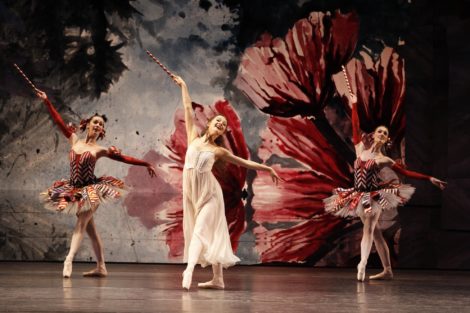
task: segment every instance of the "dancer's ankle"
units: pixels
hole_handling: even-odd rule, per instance
[[[218,277],[214,276],[211,281],[213,284],[222,286],[224,285],[224,281],[222,277]]]
[[[97,262],[97,267],[98,269],[102,269],[106,270],[106,264],[103,262]]]
[[[385,266],[383,272],[388,273],[393,273],[391,266],[387,266],[386,268]]]

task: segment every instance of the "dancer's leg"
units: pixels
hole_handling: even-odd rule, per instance
[[[196,218],[195,224],[190,244],[188,250],[188,263],[183,275],[182,287],[189,290],[191,283],[193,270],[198,261],[203,250],[203,243],[201,239],[205,236],[204,232],[208,227],[208,225],[212,225],[213,215],[213,201],[210,201],[202,208]]]
[[[86,226],[86,231],[92,243],[93,250],[94,250],[97,261],[97,267],[90,271],[82,274],[86,277],[103,277],[107,276],[107,272],[104,260],[104,256],[103,245],[100,237],[97,231],[93,216],[88,223],[87,228]]]
[[[357,276],[358,281],[364,281],[365,277],[365,270],[368,258],[369,257],[373,241],[374,230],[380,216],[380,210],[375,215],[371,215],[366,213],[360,217],[364,225],[363,228],[363,236],[361,242],[361,260],[357,267],[358,271]]]
[[[197,235],[193,234],[190,245],[188,251],[188,261],[187,266],[183,274],[182,287],[187,290],[189,290],[191,285],[192,278],[192,274],[196,264],[202,251],[203,246],[201,241]]]
[[[66,258],[64,262],[63,277],[68,279],[71,275],[72,269],[72,263],[73,259],[79,248],[85,232],[86,227],[93,215],[93,211],[89,210],[78,215],[76,225],[72,237],[70,249]]]
[[[374,230],[374,243],[384,269],[381,273],[369,277],[369,279],[374,280],[389,280],[393,278],[393,273],[391,267],[390,255],[388,247],[386,242],[383,236],[382,231],[377,225]]]

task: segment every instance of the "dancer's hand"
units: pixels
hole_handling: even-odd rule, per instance
[[[276,172],[271,166],[269,172],[271,177],[273,181],[277,186],[278,182],[278,181],[282,181],[282,180]]]
[[[372,213],[372,207],[367,207],[369,208],[365,208],[364,211],[365,214],[369,214]]]
[[[446,188],[447,184],[447,182],[445,182],[434,177],[431,177],[430,180],[432,184],[436,186],[442,190],[444,190]]]
[[[172,75],[172,78],[177,85],[181,87],[186,86],[186,84],[184,80],[179,76],[176,75]]]
[[[153,166],[149,165],[147,167],[148,172],[150,176],[150,177],[154,177],[156,176],[156,172]]]
[[[38,89],[36,89],[36,95],[40,98],[44,100],[47,99],[47,94],[44,92]]]

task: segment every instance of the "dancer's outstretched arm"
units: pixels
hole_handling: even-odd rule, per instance
[[[192,141],[198,137],[198,134],[194,122],[193,114],[194,114],[192,106],[192,101],[190,97],[188,88],[186,84],[182,78],[178,76],[173,76],[174,81],[181,87],[182,95],[182,99],[184,108],[184,112],[186,129],[188,144],[189,145]]]
[[[409,170],[408,170],[402,165],[396,162],[390,158],[388,157],[384,157],[386,161],[385,163],[392,169],[396,172],[404,176],[411,178],[422,180],[429,180],[432,184],[436,186],[442,190],[446,187],[447,183],[441,180],[431,176],[417,172]]]
[[[279,180],[282,180],[278,175],[273,168],[253,161],[244,159],[236,156],[228,150],[224,148],[216,148],[216,156],[221,159],[227,162],[244,167],[250,169],[265,171],[269,172],[273,181],[277,184]]]
[[[157,176],[154,167],[149,163],[145,161],[129,156],[123,155],[120,150],[113,146],[112,145],[109,149],[104,152],[102,156],[107,157],[113,160],[129,164],[148,167],[147,168],[148,172],[151,177]]]
[[[72,131],[71,127],[67,126],[58,112],[53,105],[49,100],[45,92],[38,90],[36,94],[37,94],[37,96],[43,100],[52,118],[63,134],[68,140],[69,138],[69,142],[72,146],[78,139],[78,136]]]

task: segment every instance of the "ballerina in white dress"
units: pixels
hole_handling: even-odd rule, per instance
[[[212,265],[213,279],[205,283],[199,283],[197,287],[212,289],[224,289],[224,284],[222,272],[223,268],[227,268],[241,260],[233,253],[226,219],[223,195],[221,187],[212,172],[212,168],[215,162],[219,160],[228,162],[251,169],[270,172],[273,182],[278,183],[279,177],[271,167],[235,156],[230,151],[217,145],[216,139],[225,133],[227,126],[227,119],[222,115],[216,115],[207,122],[207,129],[199,136],[193,121],[193,109],[187,86],[181,77],[172,76],[176,83],[181,87],[185,116],[185,121],[188,144],[183,174],[183,227],[185,244],[184,259],[187,263],[186,269],[183,273],[182,287],[186,290],[190,289],[193,271],[196,264],[203,266]]]

